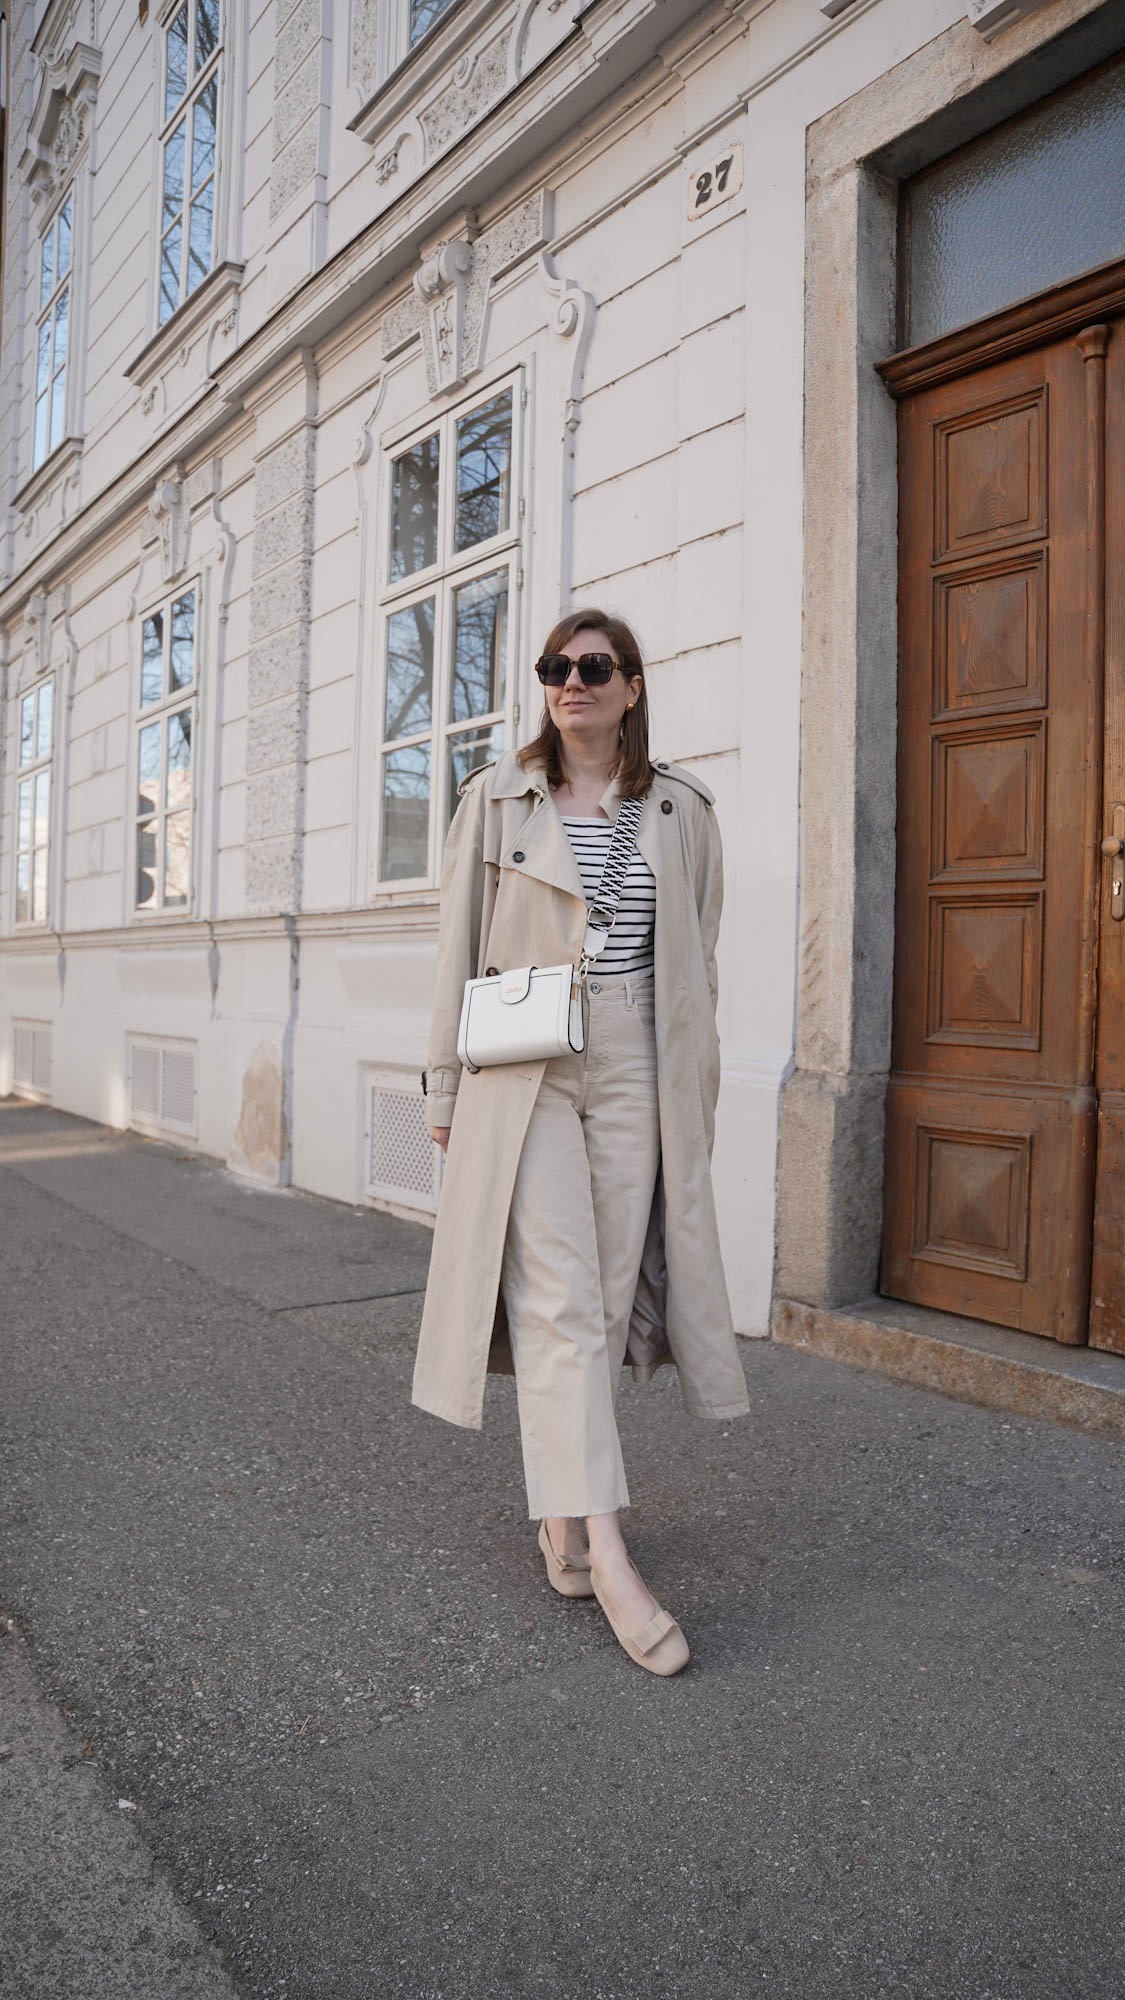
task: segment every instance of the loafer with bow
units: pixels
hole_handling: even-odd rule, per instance
[[[546,1520],[541,1520],[537,1544],[544,1557],[549,1581],[557,1592],[569,1598],[586,1598],[594,1595],[589,1562],[572,1560],[556,1553],[548,1534]]]
[[[629,1635],[618,1625],[603,1596],[596,1573],[591,1568],[590,1579],[593,1590],[620,1645],[636,1663],[650,1673],[666,1677],[679,1672],[687,1663],[690,1657],[688,1645],[678,1624],[667,1611],[659,1607],[646,1623]]]

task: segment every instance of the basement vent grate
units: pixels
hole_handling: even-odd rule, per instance
[[[13,1083],[16,1090],[41,1096],[49,1096],[51,1088],[52,1038],[50,1026],[28,1022],[14,1022],[13,1027]]]
[[[130,1098],[132,1119],[136,1124],[175,1132],[187,1136],[195,1136],[197,1129],[198,1058],[194,1045],[166,1044],[153,1040],[130,1040]]]
[[[402,1088],[400,1081],[367,1078],[367,1193],[373,1197],[431,1213],[436,1211],[441,1157],[430,1139],[421,1092]]]

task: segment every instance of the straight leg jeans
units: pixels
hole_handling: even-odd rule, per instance
[[[501,1280],[512,1346],[530,1516],[536,1518],[610,1512],[630,1503],[613,1409],[661,1155],[652,976],[619,975],[587,980],[585,1051],[553,1058],[546,1067],[520,1158],[508,1224]]]

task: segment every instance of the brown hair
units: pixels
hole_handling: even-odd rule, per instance
[[[643,663],[639,643],[631,627],[624,620],[592,607],[569,612],[552,629],[542,647],[543,654],[561,651],[579,631],[596,630],[604,632],[615,654],[629,676],[642,676],[642,686],[635,704],[624,714],[621,746],[610,775],[617,780],[623,797],[644,797],[650,789],[654,775],[648,747],[648,705]],[[560,736],[545,701],[540,731],[534,741],[516,753],[522,767],[533,762],[544,766],[549,784],[555,788],[568,782]]]

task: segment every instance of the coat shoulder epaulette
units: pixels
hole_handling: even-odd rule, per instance
[[[695,774],[680,766],[665,762],[657,762],[653,768],[663,776],[683,784],[692,790],[704,800],[707,805],[713,806],[715,802],[714,795],[704,783]]]
[[[459,796],[463,796],[486,771],[495,767],[497,760],[493,759],[477,767],[466,776],[459,784],[457,788]]]

